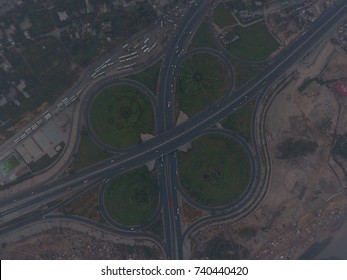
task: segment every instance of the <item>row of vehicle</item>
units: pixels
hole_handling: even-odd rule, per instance
[[[107,59],[105,62],[95,69],[93,75],[92,73],[91,78],[95,79],[96,78],[105,74],[105,72],[100,72],[104,69],[108,67],[113,65],[114,63],[115,62],[111,62],[111,59]]]
[[[134,63],[122,66],[118,67],[117,66],[117,70],[123,70],[123,69],[131,67],[137,64],[135,61]]]
[[[53,116],[47,111],[43,114],[44,120],[43,118],[40,119],[30,126],[29,128],[25,129],[24,133],[13,141],[15,142],[13,143],[17,144],[28,136],[36,130],[43,124],[45,118],[46,122],[47,121]]]
[[[126,59],[127,58],[138,54],[136,50],[135,52],[129,53],[131,54],[124,55],[119,57],[119,60]]]
[[[130,57],[120,60],[121,64],[123,62],[129,61],[133,59],[138,57],[137,53],[136,55]]]

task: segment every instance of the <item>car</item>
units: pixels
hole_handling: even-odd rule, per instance
[[[134,231],[134,227],[131,227],[131,231]]]
[[[85,184],[89,181],[87,179],[82,182]]]
[[[110,163],[113,163],[114,161],[115,160],[111,160]]]

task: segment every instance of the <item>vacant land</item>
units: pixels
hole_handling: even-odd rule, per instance
[[[222,122],[223,127],[232,131],[234,131],[240,134],[246,141],[250,143],[251,141],[251,126],[252,114],[255,103],[255,101],[251,100],[253,101],[249,102],[237,111],[231,115]]]
[[[113,260],[117,259],[124,260],[133,259],[146,260],[153,259],[157,260],[163,258],[161,251],[154,242],[144,241],[140,244],[135,240],[130,240],[112,235],[104,231],[87,228],[80,224],[76,223],[65,224],[61,226],[46,229],[39,233],[28,235],[28,231],[39,225],[33,224],[27,232],[19,231],[24,236],[18,241],[14,242],[2,243],[2,249],[0,252],[1,259],[26,259],[31,260],[35,259],[42,260],[59,260],[63,259],[68,260],[75,259],[83,260],[87,259],[94,260],[98,260],[102,259],[109,260]]]
[[[111,154],[105,150],[102,149],[93,142],[88,135],[86,130],[84,128],[81,133],[81,136],[79,145],[77,153],[74,156],[73,161],[70,167],[70,170],[77,170],[95,163],[112,156],[112,154]]]
[[[142,83],[148,87],[153,93],[157,93],[157,84],[160,68],[161,64],[161,60],[149,68],[143,71],[142,72],[128,77],[130,79],[132,79]]]
[[[207,47],[216,49],[216,45],[212,36],[210,32],[209,26],[206,20],[200,26],[194,35],[194,36],[189,47],[191,49],[203,47]]]
[[[264,23],[258,23],[247,27],[235,26],[231,32],[234,35],[238,35],[239,39],[231,43],[226,46],[227,50],[233,55],[240,58],[245,60],[256,61],[264,60],[272,53],[276,50],[279,46],[277,42],[270,34],[267,30]]]
[[[222,3],[218,5],[214,11],[213,16],[213,20],[220,28],[224,28],[236,24],[237,22],[231,11],[230,7]]]
[[[100,139],[105,143],[112,146],[120,148],[125,148],[133,146],[141,142],[140,135],[142,133],[153,133],[153,125],[154,115],[152,105],[145,95],[136,89],[126,85],[120,85],[107,88],[100,93],[94,100],[92,105],[90,118],[93,130]]]
[[[156,182],[156,178],[150,173],[146,167],[142,167],[130,172],[122,175],[111,181],[105,194],[105,205],[110,216],[116,221],[122,224],[130,226],[144,224],[149,221],[157,206],[158,202],[159,189]]]
[[[187,59],[181,68],[177,83],[177,88],[179,109],[191,116],[195,114],[211,104],[226,93],[226,91],[228,84],[228,79],[225,65],[220,59],[215,56],[208,54],[196,54]]]
[[[91,219],[103,224],[106,224],[105,220],[103,219],[99,210],[98,199],[98,194],[99,190],[95,187],[94,189],[80,196],[76,199],[71,202],[63,208],[60,210],[66,215],[76,215],[84,217],[88,219]]]
[[[236,200],[244,191],[248,184],[250,173],[250,163],[242,147],[233,141],[221,135],[215,134],[211,134],[200,138],[194,141],[192,150],[187,153],[179,152],[179,171],[181,183],[184,190],[195,200],[203,205],[212,206],[221,206]]]

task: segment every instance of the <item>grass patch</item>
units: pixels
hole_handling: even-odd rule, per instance
[[[234,55],[242,59],[253,61],[264,60],[280,46],[275,39],[271,35],[267,30],[265,24],[261,22],[261,23],[254,24],[248,27],[235,26],[231,32],[228,36],[238,35],[239,39],[234,42],[227,45],[226,47],[229,52]]]
[[[113,86],[105,89],[96,97],[92,104],[90,120],[94,131],[99,138],[105,143],[114,147],[125,148],[141,143],[140,134],[143,133],[153,133],[154,112],[151,103],[145,95],[135,88],[125,85],[121,85],[117,86]]]
[[[46,169],[56,161],[59,157],[61,153],[64,149],[65,144],[66,143],[62,142],[58,144],[60,146],[60,150],[56,152],[56,154],[52,157],[50,157],[46,154],[40,158],[40,159],[35,162],[32,162],[28,164],[28,165],[30,169],[33,173],[37,173],[45,169]]]
[[[178,100],[179,106],[181,110],[191,116],[195,114],[203,109],[225,94],[228,84],[227,71],[223,61],[213,55],[205,54],[196,54],[187,59],[183,65],[181,66],[180,73],[177,80]]]
[[[156,182],[156,177],[149,172],[144,166],[131,172],[122,175],[113,180],[108,187],[105,193],[105,206],[110,216],[116,221],[122,224],[130,226],[141,224],[144,224],[149,221],[157,206],[158,202],[159,189]]]
[[[207,47],[217,49],[216,45],[212,36],[210,32],[209,26],[207,22],[208,21],[204,21],[199,27],[192,39],[191,43],[189,47],[191,49],[203,47]]]
[[[147,230],[158,236],[162,239],[164,238],[163,219],[162,221],[161,215],[152,225],[147,228]]]
[[[32,25],[32,27],[30,27],[29,32],[32,37],[43,35],[53,30],[54,28],[54,23],[48,11],[46,10],[38,10],[29,13],[28,16]]]
[[[237,111],[224,120],[223,119],[222,125],[223,127],[232,131],[236,131],[237,132],[249,143],[251,142],[251,128],[252,112],[255,104],[255,100],[252,100],[244,105],[242,108]]]
[[[234,16],[233,17],[232,11],[229,6],[226,5],[222,3],[215,8],[213,15],[213,21],[222,29],[226,27],[231,26],[237,23],[237,21]]]
[[[238,88],[247,82],[252,78],[254,77],[264,69],[264,65],[254,64],[247,64],[235,63],[234,62],[233,67],[235,78],[235,88]]]
[[[179,173],[182,186],[189,196],[199,203],[209,206],[222,206],[235,200],[244,192],[249,180],[250,174],[250,163],[242,147],[238,144],[225,137],[218,135],[207,135],[193,141],[193,148],[187,153],[179,152]]]
[[[102,149],[93,142],[88,135],[87,131],[84,128],[81,133],[79,146],[77,152],[74,156],[73,162],[72,163],[70,167],[70,170],[77,170],[98,162],[103,160],[114,155]]]
[[[157,93],[157,85],[160,68],[161,64],[161,60],[149,68],[141,72],[134,75],[127,77],[131,79],[135,80],[147,86],[153,93]]]
[[[15,156],[12,156],[2,162],[0,162],[0,177],[4,177],[7,176],[12,173],[12,171],[18,167],[21,164]]]

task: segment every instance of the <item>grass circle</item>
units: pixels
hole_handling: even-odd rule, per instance
[[[144,166],[131,172],[122,175],[113,180],[112,180],[105,193],[105,204],[108,214],[118,223],[128,226],[132,226],[147,223],[154,213],[158,203],[159,190],[155,178]]]
[[[180,152],[178,157],[179,161],[179,173],[181,184],[186,193],[195,201],[205,206],[214,207],[222,206],[232,202],[239,198],[246,188],[250,178],[250,162],[243,148],[236,142],[226,137],[215,134],[211,134],[199,138],[192,143],[192,149],[186,153]],[[198,164],[199,168],[195,168]]]
[[[105,89],[97,95],[92,104],[90,114],[90,120],[93,131],[105,144],[119,148],[127,148],[135,145],[141,143],[140,134],[143,133],[153,133],[154,114],[152,106],[150,102],[146,96],[138,90],[132,87],[125,85],[116,85]]]
[[[205,108],[225,94],[228,86],[228,78],[226,66],[222,60],[212,54],[197,54],[193,55],[186,60],[181,67],[177,82],[177,95],[179,108],[184,112],[191,116]]]

